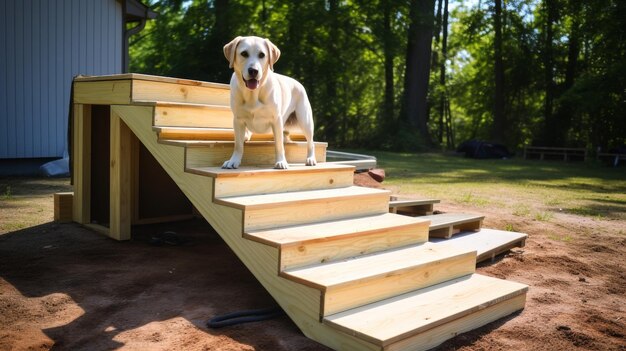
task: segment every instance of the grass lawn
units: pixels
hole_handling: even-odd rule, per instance
[[[366,151],[360,150],[356,152],[377,156],[378,166],[386,171],[387,177],[382,186],[392,189],[397,195],[411,197],[418,196],[441,199],[442,204],[461,205],[478,210],[482,208],[498,208],[514,216],[530,218],[539,221],[553,221],[555,214],[569,214],[597,220],[626,220],[626,167],[611,168],[595,162],[569,162],[525,160],[516,158],[505,160],[479,160],[438,153],[399,153]],[[625,227],[620,233],[626,233]]]

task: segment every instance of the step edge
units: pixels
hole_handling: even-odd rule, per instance
[[[151,100],[146,100],[138,99],[136,100],[132,100],[132,104],[140,106],[152,106],[156,108],[163,107],[171,107],[194,108],[204,109],[219,110],[229,111],[231,110],[229,105],[224,105],[208,104],[198,103],[176,102],[165,101]]]
[[[467,309],[439,320],[422,328],[418,328],[409,332],[402,333],[397,336],[384,341],[381,346],[386,347],[396,342],[400,341],[417,334],[422,333],[445,324],[472,314],[504,302],[514,299],[514,298],[527,293],[528,287],[526,286],[506,294],[482,304]]]
[[[372,280],[383,278],[390,273],[396,273],[400,274],[417,269],[421,267],[440,264],[445,261],[458,259],[467,256],[471,256],[476,257],[477,254],[475,250],[470,250],[472,251],[459,252],[442,257],[439,257],[430,261],[416,262],[409,265],[393,268],[387,271],[353,278],[349,280],[326,285],[303,278],[295,276],[288,271],[290,270],[283,271],[290,277],[295,277],[303,281],[309,282],[315,285],[324,287],[323,292],[328,293],[330,290],[342,288],[347,286],[354,285]],[[316,265],[308,266],[305,268],[312,268]],[[359,259],[358,257],[353,259]],[[310,284],[304,284],[308,286]]]
[[[245,232],[243,236],[250,240],[266,244],[274,247],[287,248],[300,245],[335,240],[348,239],[362,235],[370,235],[378,233],[385,230],[398,228],[403,229],[414,226],[425,226],[427,220],[422,220],[418,219],[417,221],[410,223],[394,224],[384,227],[357,232],[341,233],[334,235],[330,235],[321,237],[317,237],[305,240],[301,240],[289,242],[282,242],[272,241],[256,235],[255,236],[254,231]],[[331,226],[333,222],[339,222],[346,219],[339,219],[323,222],[319,222],[315,224],[327,223]],[[304,227],[312,224],[306,224],[304,225],[299,225],[284,227],[281,228],[291,228]],[[370,216],[364,216],[360,218],[374,217],[377,215],[372,215]],[[272,230],[260,230],[263,232],[267,232]],[[282,229],[279,227],[275,229]]]
[[[277,170],[273,168],[259,168],[258,170],[242,171],[238,173],[236,172],[214,172],[202,170],[199,168],[210,168],[208,167],[185,167],[185,171],[196,174],[200,174],[215,178],[219,178],[223,179],[228,178],[237,178],[241,175],[248,177],[253,177],[259,174],[268,175],[275,175],[279,176],[286,175],[317,173],[349,172],[348,171],[354,172],[355,167],[347,165],[330,165],[330,167],[324,166],[325,162],[322,162],[317,165],[322,165],[321,167],[311,166],[307,166],[307,168],[300,167],[296,168],[289,168],[286,170]],[[220,168],[218,167],[209,167],[212,168]]]
[[[266,209],[285,206],[285,205],[297,203],[310,203],[332,199],[336,201],[344,200],[352,198],[364,198],[382,196],[391,192],[382,190],[379,192],[374,192],[358,194],[350,194],[335,196],[329,196],[317,198],[306,198],[291,200],[286,200],[278,202],[264,203],[249,205],[242,204],[230,201],[227,201],[228,197],[224,198],[215,198],[214,203],[239,209],[246,210],[257,210]],[[337,188],[335,189],[330,189],[328,190],[346,189],[344,188]],[[272,194],[263,194],[267,196]],[[320,191],[318,190],[310,190],[313,191]]]
[[[476,306],[472,306],[462,311],[448,316],[428,325],[408,331],[399,334],[386,340],[381,340],[335,323],[330,318],[334,315],[325,316],[322,320],[323,323],[332,327],[338,330],[349,334],[366,341],[371,342],[383,348],[388,346],[394,343],[419,334],[440,326],[480,311],[503,302],[513,299],[528,292],[529,287],[524,284],[508,281],[519,285],[519,287],[508,293]],[[480,274],[474,273],[463,277],[469,277]],[[445,282],[439,284],[445,284]],[[357,307],[362,308],[363,306]],[[409,293],[414,293],[415,291]]]

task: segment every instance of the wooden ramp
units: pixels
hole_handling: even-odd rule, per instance
[[[460,233],[449,239],[437,238],[431,238],[430,242],[466,248],[473,249],[477,252],[477,256],[476,263],[490,259],[494,259],[496,256],[516,247],[524,247],[528,235],[524,233],[506,231],[483,228],[476,232],[473,231]]]
[[[452,245],[427,243],[431,219],[422,217],[413,218],[389,213],[389,191],[352,186],[354,166],[325,163],[326,143],[316,143],[318,167],[297,165],[304,162],[307,150],[301,142],[286,143],[287,157],[292,167],[287,170],[273,170],[273,144],[265,139],[246,143],[242,168],[235,170],[223,170],[218,167],[229,157],[233,147],[227,122],[228,86],[217,84],[132,74],[113,76],[78,78],[74,86],[73,147],[74,186],[73,219],[119,240],[130,239],[132,224],[138,223],[151,201],[145,199],[150,181],[162,172],[212,226],[285,311],[306,336],[336,350],[416,350],[429,349],[458,334],[479,327],[523,308],[527,289],[525,285],[475,274],[476,249]],[[110,192],[104,196],[91,184],[96,181],[109,183]],[[165,187],[158,183],[160,207],[169,205]],[[103,202],[108,204],[107,219],[97,207]],[[149,169],[152,158],[159,167]],[[214,139],[213,129],[222,130]],[[197,128],[206,128],[201,136]]]
[[[389,204],[389,208],[391,213],[396,213],[411,216],[417,216],[432,215],[434,208],[434,204],[439,203],[441,200],[433,199],[399,199],[393,196],[391,196]]]
[[[457,213],[446,213],[442,214],[423,216],[419,218],[430,220],[431,224],[429,230],[430,232],[428,236],[438,238],[449,238],[462,231],[479,230],[481,227],[484,216],[458,213]]]

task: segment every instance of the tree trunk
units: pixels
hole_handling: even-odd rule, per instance
[[[384,111],[382,115],[384,119],[384,124],[388,125],[392,124],[395,119],[394,104],[394,76],[393,69],[394,53],[393,49],[391,23],[391,6],[388,0],[384,0],[380,2],[383,8],[384,48],[384,66],[385,76]]]
[[[444,125],[444,116],[446,113],[445,106],[447,98],[446,83],[446,70],[447,52],[448,22],[448,0],[444,0],[443,10],[442,31],[441,60],[439,67],[440,69],[439,86],[440,84],[439,118],[438,137],[440,143],[443,143]]]
[[[505,104],[504,83],[504,68],[502,54],[502,0],[495,0],[494,27],[495,36],[494,41],[494,71],[495,85],[494,108],[493,122],[491,135],[491,139],[494,141],[503,143],[506,139],[507,129],[506,123],[507,123],[504,111]]]
[[[543,58],[544,66],[544,82],[545,88],[544,113],[544,127],[542,144],[548,146],[562,146],[562,140],[559,140],[559,132],[562,130],[560,124],[553,114],[553,107],[555,91],[554,76],[553,44],[554,36],[553,24],[556,18],[556,9],[553,0],[544,0],[546,20],[545,27],[545,37]]]
[[[409,28],[406,60],[405,83],[403,114],[410,125],[418,129],[422,137],[427,144],[431,143],[428,127],[428,107],[427,102],[430,70],[431,48],[433,34],[434,14],[434,0],[411,0],[410,17],[411,22]]]

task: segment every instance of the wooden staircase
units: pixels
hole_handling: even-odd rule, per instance
[[[246,143],[242,167],[236,171],[218,168],[233,150],[232,133],[227,122],[228,87],[223,85],[131,74],[115,76],[79,78],[75,82],[73,134],[75,181],[74,220],[89,225],[90,153],[93,117],[89,105],[110,105],[111,222],[103,231],[117,239],[129,239],[133,183],[130,176],[133,160],[129,154],[134,136],[145,146],[194,206],[207,220],[306,336],[336,350],[423,350],[431,348],[458,334],[481,326],[524,308],[527,285],[475,274],[476,251],[453,245],[428,243],[430,220],[389,213],[389,191],[352,186],[354,167],[325,163],[325,143],[317,143],[319,166],[302,167],[307,152],[302,142],[287,143],[287,158],[292,166],[289,170],[272,170],[274,151],[268,136]]]

